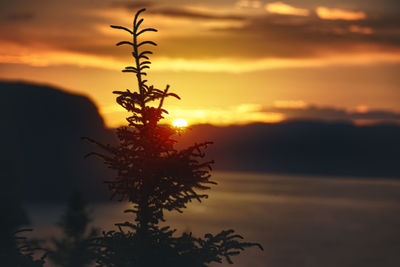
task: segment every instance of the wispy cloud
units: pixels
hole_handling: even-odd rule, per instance
[[[302,100],[278,100],[274,101],[274,107],[278,108],[291,109],[304,109],[308,107],[309,105],[309,104]]]
[[[123,8],[133,12],[142,8],[147,8],[151,7],[156,6],[156,3],[152,1],[142,1],[138,0],[140,1],[115,1],[110,4],[111,7]]]
[[[351,21],[358,20],[363,20],[367,18],[367,16],[365,12],[361,11],[354,11],[342,9],[334,8],[329,8],[321,6],[316,8],[316,12],[319,18],[326,20],[347,20]]]
[[[349,26],[349,30],[351,33],[355,33],[367,35],[373,34],[374,31],[373,30],[371,27],[363,27],[356,25],[351,25]]]
[[[242,20],[246,17],[233,14],[225,14],[220,12],[216,12],[211,9],[206,9],[196,8],[188,6],[178,7],[171,7],[154,3],[149,1],[141,1],[137,2],[115,2],[111,4],[111,7],[123,8],[130,12],[137,9],[145,7],[152,7],[147,10],[146,14],[156,15],[160,15],[173,18],[203,19],[220,20]]]
[[[261,1],[255,0],[240,0],[236,2],[235,6],[238,8],[254,8],[256,9],[261,7],[262,5]]]
[[[311,120],[334,121],[350,121],[359,124],[364,124],[382,122],[389,122],[400,123],[400,113],[389,110],[377,110],[371,109],[366,106],[357,106],[353,108],[347,109],[332,107],[324,107],[316,105],[308,104],[302,101],[283,101],[291,104],[284,106],[275,103],[275,106],[270,107],[266,107],[262,110],[267,113],[272,112],[281,114],[284,120]],[[291,105],[294,103],[296,104],[301,103],[301,105]]]
[[[0,43],[0,44],[8,53],[0,53],[0,63],[26,64],[28,65],[40,67],[63,65],[69,65],[81,67],[91,67],[105,69],[120,69],[122,65],[120,61],[116,60],[111,57],[91,55],[90,54],[74,52],[62,50],[52,50],[48,48],[42,48],[36,47],[31,50],[27,49],[21,45],[14,44]]]
[[[370,65],[382,63],[400,63],[400,51],[396,53],[380,51],[382,52],[366,53],[349,56],[345,54],[341,55],[327,55],[322,57],[306,58],[279,58],[267,57],[255,60],[254,59],[232,58],[217,58],[195,59],[164,57],[153,57],[152,71],[171,71],[209,72],[242,73],[266,70],[271,69],[306,68],[354,65]],[[30,50],[21,45],[2,42],[1,45],[8,53],[0,53],[0,63],[7,63],[25,64],[33,66],[47,66],[68,65],[104,69],[120,70],[122,66],[127,65],[127,60],[124,58],[76,52],[65,50],[34,47]]]
[[[260,122],[265,123],[274,123],[282,121],[284,117],[282,114],[274,112],[264,112],[262,106],[257,104],[240,104],[242,105],[232,106],[228,108],[211,108],[207,107],[190,109],[191,108],[183,108],[176,106],[170,105],[168,109],[169,114],[165,115],[164,123],[172,123],[173,119],[182,118],[187,120],[190,125],[199,124],[229,125],[238,124],[244,124]],[[127,112],[122,108],[115,104],[115,105],[100,108],[100,113],[106,118],[112,118],[105,122],[110,127],[116,127],[122,125],[124,122],[122,114]]]
[[[255,60],[233,59],[226,58],[203,60],[198,59],[160,58],[154,59],[153,71],[185,71],[208,72],[216,72],[239,73],[251,72],[272,69],[303,68],[326,67],[330,66],[367,65],[372,65],[382,63],[400,63],[400,53],[396,54],[382,52],[384,53],[368,53],[349,56],[347,55],[338,56],[338,55],[315,58],[286,59],[282,58],[266,58]]]
[[[186,119],[190,125],[199,124],[230,125],[238,124],[261,123],[277,123],[289,120],[310,121],[334,121],[351,122],[357,124],[370,124],[382,122],[400,123],[400,113],[389,110],[378,110],[370,109],[366,106],[359,106],[349,109],[340,108],[329,106],[320,106],[307,103],[301,100],[277,100],[273,106],[264,107],[259,104],[243,104],[226,108],[212,108],[208,107],[200,108],[182,108],[178,106],[169,106],[169,114],[165,115],[164,123],[172,123],[173,119],[181,118]],[[100,108],[100,113],[106,118],[110,118],[106,122],[109,127],[116,127],[124,123],[123,117],[126,111],[116,104],[114,105]]]
[[[298,8],[282,2],[275,2],[271,3],[267,3],[264,8],[270,13],[286,15],[304,16],[308,16],[310,13],[309,9]]]
[[[245,17],[237,15],[229,14],[220,14],[210,11],[206,11],[208,12],[187,8],[160,8],[149,11],[148,13],[151,14],[161,15],[171,17],[179,18],[202,19],[208,19],[229,20],[243,20]]]

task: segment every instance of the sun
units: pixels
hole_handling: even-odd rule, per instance
[[[188,124],[186,120],[184,119],[178,118],[180,119],[175,119],[172,124],[173,124],[174,127],[186,127]]]

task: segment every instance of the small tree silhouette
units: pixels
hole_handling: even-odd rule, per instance
[[[3,180],[0,190],[0,209],[2,216],[0,220],[0,266],[25,267],[42,267],[44,263],[45,253],[39,259],[35,259],[35,253],[44,250],[37,246],[34,241],[30,240],[23,236],[23,233],[32,231],[32,229],[21,229],[21,226],[28,224],[29,220],[18,198],[19,194],[17,189],[17,185],[15,181],[15,177],[12,177],[7,167],[2,170],[4,177],[10,176],[10,178]],[[0,168],[2,166],[0,161]]]
[[[86,203],[83,199],[81,194],[76,190],[71,196],[65,214],[63,214],[59,223],[57,224],[62,228],[63,236],[59,239],[52,238],[52,242],[55,248],[49,250],[49,258],[56,266],[69,267],[79,267],[90,266],[94,260],[94,253],[93,249],[90,245],[93,239],[98,235],[98,230],[95,228],[91,228],[88,232],[88,225],[90,222],[89,213],[86,207]]]
[[[231,256],[239,254],[244,248],[255,246],[262,248],[258,243],[241,242],[242,237],[235,234],[233,230],[223,231],[216,235],[206,234],[204,238],[198,238],[189,233],[184,233],[180,236],[175,236],[168,226],[160,227],[159,222],[164,220],[164,211],[181,211],[193,200],[200,201],[208,195],[199,193],[200,190],[210,189],[210,184],[217,184],[209,179],[212,161],[200,161],[204,156],[204,150],[211,142],[199,143],[178,152],[174,147],[176,141],[171,138],[177,131],[166,125],[161,125],[160,121],[167,112],[163,107],[165,98],[170,97],[180,98],[175,94],[169,92],[169,84],[163,91],[149,84],[144,78],[151,63],[148,56],[153,52],[142,49],[144,45],[157,45],[151,41],[139,41],[138,39],[143,33],[156,30],[152,28],[139,29],[143,21],[139,16],[146,9],[141,9],[135,14],[132,30],[121,26],[111,26],[112,28],[124,30],[132,36],[131,41],[120,41],[117,45],[127,45],[133,47],[134,66],[129,66],[121,71],[133,73],[136,77],[138,90],[114,91],[117,96],[116,102],[132,114],[127,118],[128,126],[117,129],[117,135],[120,141],[119,146],[106,145],[89,138],[84,138],[102,148],[106,153],[93,152],[89,154],[100,157],[109,168],[117,171],[117,177],[106,182],[112,193],[111,198],[116,198],[120,201],[128,200],[134,206],[125,212],[134,214],[135,218],[133,222],[117,223],[118,231],[104,232],[101,238],[96,239],[98,266],[116,267],[139,266],[207,266],[212,262],[221,262],[224,258],[231,264]]]
[[[37,246],[36,246],[35,242],[30,240],[25,237],[20,235],[23,232],[28,232],[33,230],[31,229],[24,229],[13,232],[11,235],[4,237],[2,236],[0,239],[0,260],[1,266],[24,267],[42,267],[45,262],[44,260],[47,254],[45,252],[38,260],[34,257],[38,250],[43,252],[43,249]]]

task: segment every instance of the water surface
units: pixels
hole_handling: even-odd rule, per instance
[[[166,216],[167,224],[181,231],[191,231],[198,235],[202,235],[207,232],[216,233],[220,230],[233,228],[245,237],[246,241],[256,241],[262,244],[265,252],[254,248],[246,250],[243,254],[234,258],[235,266],[242,267],[248,266],[293,267],[301,266],[324,267],[344,267],[351,266],[370,267],[374,266],[395,267],[400,266],[400,180],[376,179],[329,178],[286,175],[214,172],[213,178],[219,184],[208,191],[209,198],[201,203],[191,203],[182,215],[174,211]],[[35,228],[35,234],[43,237],[56,233],[54,225],[65,207],[58,205],[30,205],[29,212]],[[130,220],[129,215],[123,214],[123,210],[130,207],[125,203],[113,203],[92,204],[94,224],[107,230],[114,229],[113,223]]]

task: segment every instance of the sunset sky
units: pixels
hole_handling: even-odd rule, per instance
[[[351,120],[362,123],[386,120],[400,123],[400,0],[306,0],[302,1],[214,0],[170,0],[166,1],[82,0],[1,0],[0,5],[0,79],[33,81],[57,86],[68,91],[89,96],[96,104],[109,127],[123,125],[126,114],[116,103],[112,91],[136,87],[134,76],[119,71],[132,61],[128,47],[115,47],[116,42],[129,38],[124,32],[112,29],[108,25],[131,26],[132,17],[139,8],[146,7],[144,26],[156,27],[160,32],[147,34],[145,38],[158,42],[158,46],[153,48],[152,67],[149,73],[149,81],[163,90],[168,83],[172,90],[181,96],[182,100],[169,99],[166,106],[170,113],[167,119],[185,118],[190,124],[207,123],[222,125],[255,122],[277,122],[287,119]]]

